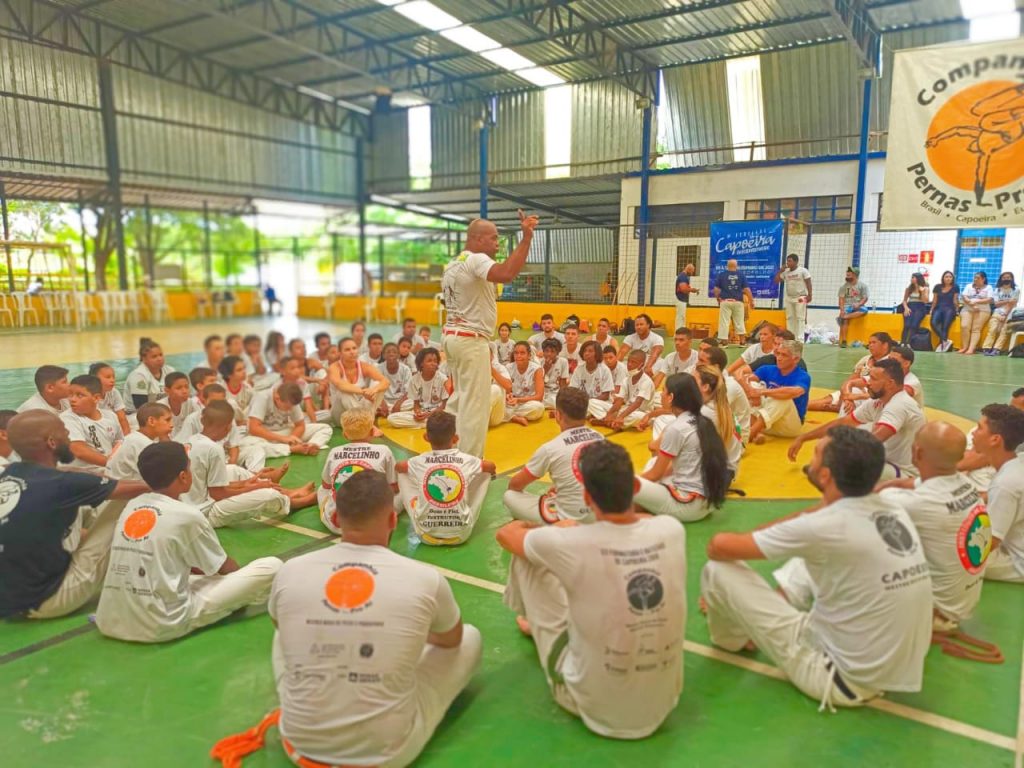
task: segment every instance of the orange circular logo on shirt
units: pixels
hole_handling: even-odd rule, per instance
[[[364,568],[355,566],[346,566],[333,573],[325,585],[325,599],[328,604],[338,610],[355,610],[367,604],[375,592],[375,580],[373,574]]]
[[[144,538],[152,531],[156,524],[157,520],[157,514],[152,508],[139,508],[128,515],[124,522],[123,528],[123,532],[126,538],[133,540],[140,540]]]
[[[1021,122],[1024,117],[1024,106],[1018,84],[1011,81],[986,81],[966,88],[953,96],[939,109],[930,123],[926,145],[929,164],[945,182],[958,189],[971,191],[979,184],[990,190],[1005,186],[1024,176],[1024,143]]]

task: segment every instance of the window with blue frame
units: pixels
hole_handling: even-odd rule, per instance
[[[955,271],[957,284],[962,288],[971,284],[975,273],[982,271],[986,273],[990,284],[994,284],[1002,267],[1005,238],[1005,229],[964,229],[959,232],[957,247],[957,254]]]
[[[849,233],[852,219],[853,195],[833,195],[826,196],[749,200],[745,204],[745,219],[754,220],[794,218],[812,225],[814,233]]]

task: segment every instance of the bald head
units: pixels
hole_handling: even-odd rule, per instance
[[[466,250],[485,254],[493,258],[497,254],[498,244],[498,230],[494,223],[486,219],[473,219],[467,228],[466,241]]]
[[[54,467],[57,461],[70,461],[69,434],[60,418],[49,412],[37,409],[23,412],[11,419],[7,429],[9,442],[12,448],[23,460]]]
[[[922,472],[922,477],[926,473],[931,476],[950,474],[956,471],[957,464],[963,459],[966,448],[966,436],[961,430],[946,422],[933,420],[920,429],[915,438],[914,447],[916,456],[915,463]]]
[[[728,259],[726,266],[729,271],[736,271],[738,266],[738,262],[734,259]]]

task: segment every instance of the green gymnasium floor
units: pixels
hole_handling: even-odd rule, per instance
[[[711,649],[703,617],[697,609],[697,587],[707,541],[719,529],[748,529],[808,503],[781,498],[732,500],[706,521],[688,525],[688,612],[685,689],[679,706],[653,738],[637,743],[614,742],[595,736],[551,702],[531,642],[520,635],[499,596],[508,562],[493,540],[493,532],[508,519],[500,500],[513,466],[493,483],[473,539],[460,548],[438,550],[416,544],[403,517],[391,545],[395,550],[446,570],[467,621],[481,628],[485,646],[483,666],[466,692],[458,699],[417,765],[429,766],[779,766],[900,766],[937,764],[991,766],[1020,765],[1024,595],[1018,586],[988,583],[978,613],[964,629],[1000,645],[1006,664],[991,666],[952,658],[931,650],[922,693],[893,696],[868,709],[819,715],[817,704],[777,678],[777,672],[758,654],[728,654]],[[91,626],[90,608],[51,622],[0,622],[0,763],[6,766],[145,766],[151,768],[213,765],[207,753],[215,740],[253,725],[276,704],[270,669],[271,622],[263,612],[244,613],[184,639],[161,646],[138,646],[105,639]],[[922,353],[914,369],[924,384],[929,405],[972,420],[984,403],[1008,401],[1010,391],[1024,381],[1020,361]],[[288,558],[332,543],[313,508],[299,511],[278,526],[260,523],[219,531],[227,552],[243,563],[268,553]],[[810,346],[805,355],[816,387],[836,387],[863,351]],[[14,407],[30,393],[32,368],[0,370],[0,407]],[[291,765],[271,730],[266,748],[245,760],[247,768]],[[507,424],[490,433],[488,455],[500,455],[530,431]],[[319,477],[319,458],[295,457],[285,484],[296,485]],[[169,364],[187,371],[202,355],[168,355]],[[134,365],[134,360],[116,361],[119,379]],[[74,374],[86,367],[75,360]]]

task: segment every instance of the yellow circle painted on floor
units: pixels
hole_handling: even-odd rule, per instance
[[[747,499],[815,499],[821,496],[803,474],[802,467],[811,459],[814,443],[805,444],[793,463],[786,456],[790,439],[768,437],[763,445],[748,445],[741,462],[739,473],[732,486],[744,491]],[[488,431],[486,457],[495,463],[499,474],[515,470],[526,464],[536,447],[558,434],[558,427],[554,419],[545,417],[525,427],[514,424],[502,424]],[[638,472],[650,458],[649,445],[652,433],[629,430],[610,436],[611,440],[626,447]],[[383,431],[391,441],[418,453],[429,449],[422,429],[396,429],[384,426]],[[928,421],[944,420],[967,432],[974,428],[974,422],[942,410],[925,408]],[[835,418],[835,414],[823,412],[807,412],[805,432]],[[821,397],[831,390],[812,388],[811,398]],[[610,434],[609,430],[598,428],[601,433]]]

